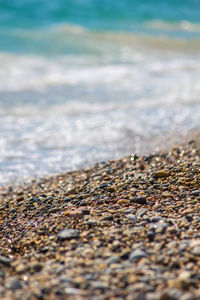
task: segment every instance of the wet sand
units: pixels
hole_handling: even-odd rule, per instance
[[[198,133],[193,139],[168,151],[161,151],[155,154],[142,156],[132,155],[119,160],[99,163],[90,168],[43,179],[18,187],[1,188],[0,193],[0,236],[0,299],[103,299],[172,300],[176,299],[187,300],[200,300],[200,146]]]

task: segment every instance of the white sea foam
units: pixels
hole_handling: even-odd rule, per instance
[[[133,152],[138,152],[142,150],[143,141],[154,135],[162,135],[163,131],[182,132],[200,127],[200,55],[194,45],[199,43],[196,39],[190,47],[184,40],[163,39],[120,33],[94,33],[78,27],[73,29],[82,39],[89,39],[89,44],[97,43],[95,49],[99,47],[98,52],[93,51],[89,52],[83,51],[78,55],[72,51],[68,53],[45,55],[46,56],[21,53],[15,54],[0,52],[0,184],[21,180],[26,177],[31,177],[64,171],[82,166],[89,162],[117,157]],[[61,27],[51,29],[63,33],[72,29]]]

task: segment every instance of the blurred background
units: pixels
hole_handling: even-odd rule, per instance
[[[0,185],[16,183],[33,178],[66,171],[89,165],[97,161],[117,158],[129,154],[155,152],[159,146],[167,147],[172,140],[180,139],[191,131],[200,129],[200,1],[196,0],[153,0],[59,0],[55,1],[45,0],[0,0]]]

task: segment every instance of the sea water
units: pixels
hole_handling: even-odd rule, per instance
[[[66,171],[82,167],[97,161],[111,159],[147,149],[152,139],[173,135],[200,129],[200,1],[196,0],[153,0],[59,0],[55,1],[45,0],[12,0],[8,1],[0,0],[0,185],[16,183],[33,178]]]

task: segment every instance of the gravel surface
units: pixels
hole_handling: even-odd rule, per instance
[[[185,145],[174,148],[170,151],[141,157],[134,155],[115,161],[97,163],[94,167],[32,182],[32,184],[21,187],[1,188],[0,196],[0,299],[91,299],[164,300],[200,300],[200,151],[196,141],[191,141]]]

